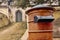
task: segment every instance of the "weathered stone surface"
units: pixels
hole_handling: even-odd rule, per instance
[[[59,18],[55,20],[54,23],[55,26],[60,27],[60,18]]]
[[[60,40],[60,38],[53,38],[53,40]]]
[[[0,14],[0,28],[5,26],[9,24],[9,20],[8,20],[7,16],[1,13]]]
[[[20,40],[21,36],[25,33],[26,29],[27,28],[23,28],[24,26],[22,25],[25,23],[14,23],[8,26],[8,27],[3,30],[0,31],[0,40]],[[2,27],[2,29],[3,29],[3,28]],[[23,26],[23,27],[22,27],[22,26]]]
[[[0,14],[0,40],[20,40],[20,39],[25,32],[27,27],[26,28],[26,23],[25,22],[21,22],[11,23],[10,22],[6,15],[5,15],[1,13]],[[9,23],[10,23],[10,24],[9,25]]]

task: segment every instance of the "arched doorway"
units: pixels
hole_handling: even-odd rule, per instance
[[[21,22],[22,20],[22,14],[20,10],[17,10],[16,15],[16,22]]]

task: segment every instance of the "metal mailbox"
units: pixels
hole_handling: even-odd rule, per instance
[[[44,5],[46,6],[42,5],[39,5],[35,6],[25,12],[28,14],[28,18],[29,30],[28,32],[29,34],[28,40],[53,40],[53,34],[52,36],[53,32],[53,24],[52,23],[54,19],[53,13],[55,10],[55,8],[48,6]]]

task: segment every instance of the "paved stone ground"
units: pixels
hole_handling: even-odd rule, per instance
[[[20,40],[21,36],[23,35],[26,30],[27,29],[22,28],[21,24],[22,25],[21,23],[15,23],[13,24],[8,27],[6,27],[3,31],[3,27],[1,31],[0,29],[0,40]]]
[[[55,38],[52,40],[60,40],[60,38]]]
[[[22,37],[21,40],[27,40],[28,38],[28,28]]]

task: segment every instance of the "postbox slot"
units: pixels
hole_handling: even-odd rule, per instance
[[[35,16],[34,18],[34,22],[52,22],[54,19],[54,17],[50,15],[51,16]]]

